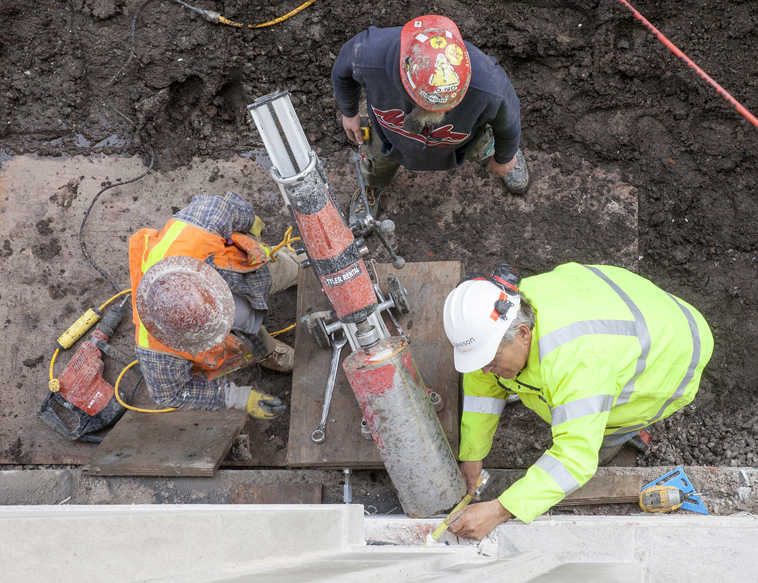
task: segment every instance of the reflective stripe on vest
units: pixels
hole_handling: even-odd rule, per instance
[[[602,279],[613,289],[626,305],[634,317],[635,326],[637,333],[637,337],[640,343],[641,353],[637,360],[634,373],[630,380],[625,385],[615,404],[618,406],[628,403],[634,390],[634,383],[637,377],[644,371],[651,344],[650,334],[643,316],[640,310],[627,294],[614,282],[604,273],[595,267],[585,265],[585,267]]]
[[[149,268],[163,258],[170,247],[176,240],[180,234],[186,227],[187,223],[180,221],[174,221],[161,239],[153,248],[148,251],[149,234],[145,236],[145,253],[147,253],[147,258],[143,253],[143,257],[141,265],[142,275],[144,275]]]
[[[612,335],[637,336],[635,322],[630,320],[612,320],[593,320],[577,321],[555,330],[545,335],[538,340],[540,362],[551,352],[560,346],[586,335]]]
[[[699,331],[694,317],[689,309],[678,301],[673,295],[667,294],[677,305],[683,313],[688,323],[693,343],[693,350],[690,362],[687,371],[675,390],[671,397],[669,397],[657,413],[648,422],[634,426],[621,428],[608,435],[614,435],[633,432],[643,429],[656,422],[663,414],[666,408],[682,396],[687,386],[692,379],[700,359],[701,349],[701,340]]]
[[[628,403],[634,390],[634,382],[645,369],[651,343],[650,334],[641,311],[626,293],[604,273],[594,266],[583,266],[607,283],[625,304],[632,314],[634,320],[590,320],[574,322],[547,334],[539,340],[539,355],[540,361],[551,352],[560,346],[585,335],[602,334],[613,335],[636,336],[640,344],[640,354],[635,365],[635,370],[632,376],[623,388],[615,403],[616,407]]]
[[[578,489],[579,485],[577,481],[563,464],[557,459],[549,454],[545,453],[533,464],[546,472],[556,483],[566,495]]]
[[[505,404],[505,399],[489,397],[466,395],[464,395],[463,404],[463,413],[469,412],[490,414],[499,416],[503,411]]]
[[[607,394],[601,394],[575,400],[555,407],[551,411],[552,421],[551,425],[554,427],[563,423],[571,421],[589,415],[610,411],[613,403],[613,395]]]

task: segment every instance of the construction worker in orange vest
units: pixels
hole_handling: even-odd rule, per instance
[[[286,410],[280,399],[249,386],[238,386],[227,378],[228,373],[257,362],[269,369],[284,372],[292,371],[294,352],[291,347],[271,337],[263,325],[270,295],[296,284],[299,263],[296,254],[286,246],[274,253],[259,240],[262,223],[249,203],[234,192],[223,196],[199,195],[169,220],[161,230],[141,229],[129,239],[129,254],[136,355],[152,398],[160,406],[195,409],[245,408],[252,417],[271,418]]]

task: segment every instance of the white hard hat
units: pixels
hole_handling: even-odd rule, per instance
[[[494,358],[501,340],[518,313],[520,302],[519,292],[507,293],[504,289],[486,278],[476,278],[462,282],[447,296],[444,306],[444,328],[447,336],[454,348],[454,364],[457,371],[464,373],[476,371],[488,365]]]

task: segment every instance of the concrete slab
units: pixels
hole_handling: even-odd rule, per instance
[[[441,540],[453,544],[476,545],[481,553],[502,558],[533,552],[553,559],[559,564],[575,563],[590,564],[595,563],[620,564],[618,575],[623,582],[640,568],[645,582],[718,581],[738,582],[758,580],[758,556],[754,551],[758,536],[758,516],[744,514],[722,517],[678,514],[674,515],[643,515],[624,517],[615,516],[595,517],[543,516],[527,526],[514,520],[501,525],[480,543],[457,538],[447,532]],[[424,538],[439,524],[439,520],[423,520],[378,517],[366,519],[366,539],[405,544],[423,544]],[[576,575],[575,581],[585,581],[588,572],[583,576]]]
[[[758,517],[747,515],[729,517],[679,516],[597,517],[544,517],[527,526],[513,521],[500,526],[481,543],[424,546],[422,541],[440,520],[365,518],[360,505],[289,506],[221,505],[119,505],[115,506],[0,506],[0,560],[3,565],[3,581],[52,580],[66,582],[107,579],[114,582],[139,581],[196,583],[265,581],[294,583],[307,582],[350,582],[360,579],[391,583],[399,581],[446,581],[462,583],[504,579],[510,582],[587,582],[752,581],[758,579],[758,557],[753,553],[758,534]],[[401,544],[363,545],[378,533]],[[404,543],[409,533],[416,533],[412,545]]]
[[[84,580],[122,582],[145,581],[172,581],[194,582],[218,580],[235,573],[262,570],[262,566],[283,568],[296,557],[300,559],[344,552],[363,541],[363,508],[356,505],[310,506],[306,505],[280,506],[161,505],[157,506],[53,506],[0,507],[0,562],[3,566],[3,580],[8,582],[39,581],[78,582]]]

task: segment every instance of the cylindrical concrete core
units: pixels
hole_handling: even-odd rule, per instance
[[[404,512],[413,517],[427,517],[451,508],[465,495],[466,486],[434,408],[427,395],[424,383],[414,363],[406,342],[400,336],[383,339],[368,351],[363,350],[352,353],[342,362],[345,373],[358,401],[389,475],[397,491]]]

